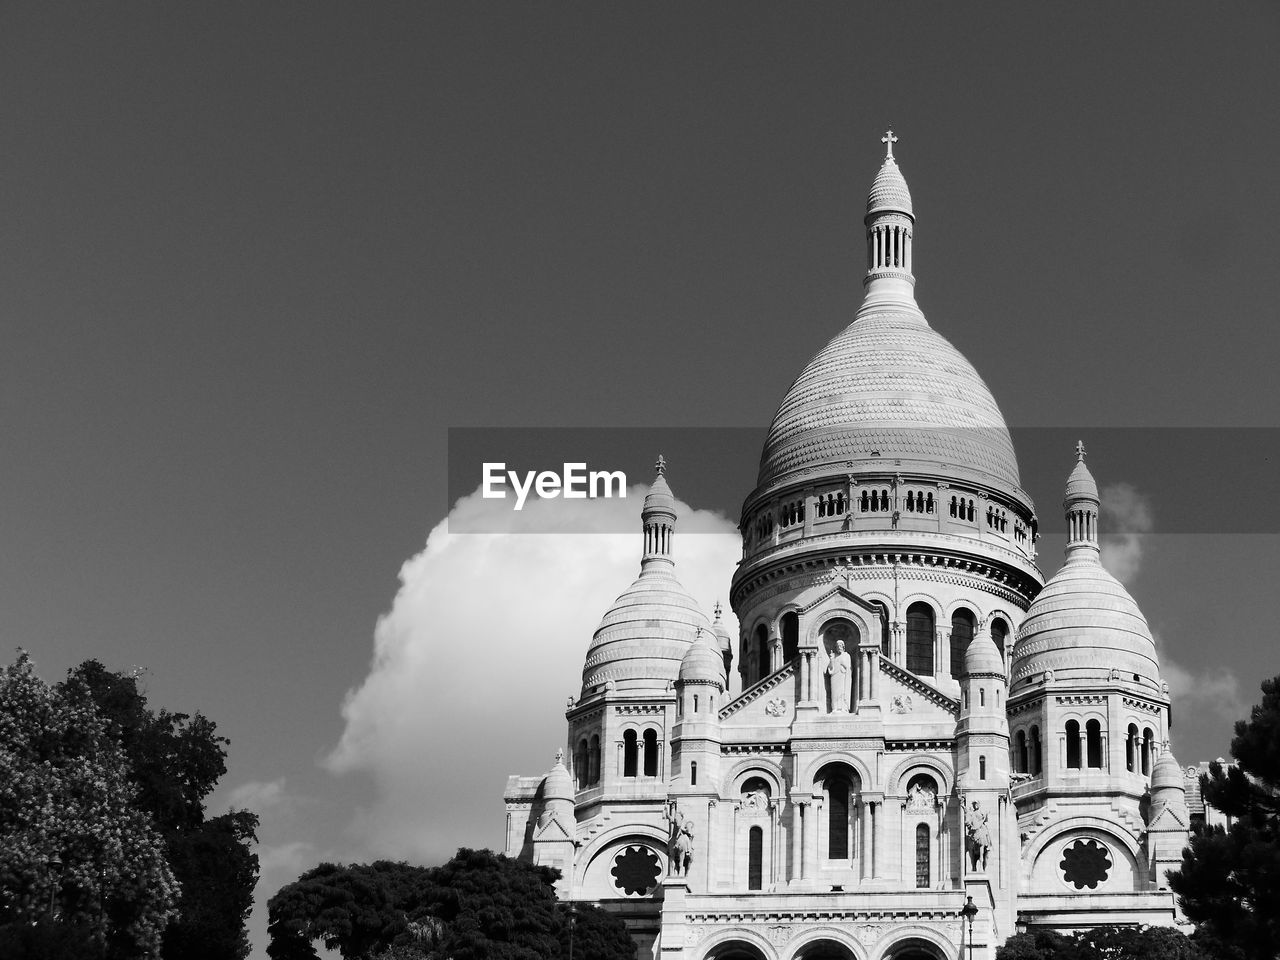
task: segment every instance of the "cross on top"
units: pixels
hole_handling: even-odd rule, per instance
[[[722,613],[722,608],[720,602],[717,600],[714,607],[714,615],[717,622],[720,620]]]
[[[886,131],[886,135],[880,139],[886,146],[887,152],[886,159],[893,159],[893,144],[898,142],[898,138],[894,135],[892,129]]]
[[[666,461],[663,455],[659,454],[655,464],[655,468],[659,476],[665,475]]]
[[[1084,445],[1082,441],[1077,441],[1076,450],[1078,462],[1083,462],[1086,456]]]

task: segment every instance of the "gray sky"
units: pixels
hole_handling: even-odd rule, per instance
[[[452,426],[764,426],[802,364],[853,316],[861,295],[864,199],[889,125],[916,204],[917,295],[932,324],[973,361],[1016,427],[1276,427],[1280,232],[1279,9],[1274,5],[733,4],[7,4],[0,11],[0,437],[0,631],[50,678],[90,655],[118,668],[146,666],[155,704],[208,713],[232,741],[227,787],[294,811],[263,827],[270,849],[366,856],[352,818],[375,807],[373,780],[320,767],[343,734],[342,701],[369,673],[375,619],[392,606],[399,569],[446,513],[446,429]],[[1280,554],[1274,528],[1261,535],[1151,535],[1130,586],[1169,654],[1222,708],[1175,720],[1175,750],[1183,761],[1226,752],[1230,723],[1277,665],[1271,600]],[[1275,499],[1275,485],[1237,489],[1232,479],[1275,460],[1274,434],[1263,432],[1252,465],[1200,461],[1142,480],[1090,461],[1100,483],[1130,481],[1151,501],[1155,532],[1178,528],[1157,485],[1201,484],[1204,511],[1219,497]],[[685,461],[677,466],[701,507],[734,513],[754,482],[754,467]],[[459,778],[456,843],[499,843],[502,782]],[[1021,466],[1041,514],[1057,513],[1070,454]],[[513,721],[501,712],[475,720],[476,735],[498,737]],[[643,480],[653,449],[626,466]],[[1057,546],[1045,545],[1046,575],[1057,568]],[[535,755],[519,771],[545,770],[549,756]]]

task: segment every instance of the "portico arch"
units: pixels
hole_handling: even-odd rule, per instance
[[[737,930],[712,939],[701,955],[702,960],[775,960],[776,954],[762,938],[748,931]]]
[[[843,933],[832,929],[827,929],[815,933],[794,951],[791,960],[862,960],[853,940]]]

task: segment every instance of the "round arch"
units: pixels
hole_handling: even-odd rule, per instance
[[[699,956],[704,960],[776,960],[776,953],[764,938],[751,931],[737,929],[718,934],[713,934]]]
[[[871,628],[868,612],[849,604],[841,597],[839,602],[817,608],[806,613],[805,645],[812,648],[817,647],[821,644],[822,629],[833,619],[845,619],[854,624],[859,633],[860,643],[865,638],[871,636],[879,636],[879,620],[876,620],[874,632]]]
[[[771,786],[772,795],[776,798],[784,795],[784,784],[781,773],[774,767],[763,765],[759,759],[750,758],[736,764],[722,782],[730,788],[724,799],[731,799],[737,796],[745,782],[752,777],[761,777]]]
[[[952,771],[934,758],[923,755],[910,757],[898,764],[886,780],[886,792],[894,796],[905,796],[907,787],[912,777],[918,773],[927,773],[935,777],[938,782],[940,798],[951,796],[954,786],[954,776]]]
[[[1126,830],[1119,828],[1114,822],[1095,817],[1079,816],[1061,822],[1033,839],[1023,856],[1024,862],[1034,864],[1045,848],[1066,834],[1081,831],[1090,831],[1105,835],[1113,839],[1129,853],[1136,861],[1140,860],[1141,845],[1135,837]]]
[[[838,764],[850,768],[858,778],[861,791],[875,791],[876,785],[870,771],[864,762],[857,756],[833,750],[818,755],[797,774],[796,785],[804,785],[802,789],[815,793],[820,792],[816,782],[816,775],[830,764]]]
[[[956,946],[944,941],[933,932],[920,928],[896,931],[892,942],[881,955],[882,960],[948,960],[955,955]]]
[[[943,608],[940,602],[932,595],[922,592],[913,592],[899,599],[899,606],[903,617],[905,617],[905,611],[916,603],[922,603],[930,607],[934,613],[935,625],[940,624],[943,619]],[[949,623],[949,613],[946,618]]]
[[[825,926],[810,930],[806,930],[804,938],[790,955],[791,960],[864,960],[864,955],[856,940],[846,932],[837,928]]]

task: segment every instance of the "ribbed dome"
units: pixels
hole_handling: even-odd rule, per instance
[[[887,304],[867,309],[812,358],[786,394],[772,422],[762,451],[758,490],[820,472],[845,474],[850,460],[863,469],[914,469],[956,477],[967,477],[1020,493],[1019,472],[1012,443],[999,407],[974,367],[942,336],[930,328],[915,305]]]
[[[644,546],[639,577],[612,604],[595,632],[584,663],[582,696],[586,696],[595,687],[611,681],[619,691],[663,692],[677,678],[681,663],[700,630],[711,636],[711,624],[677,579],[671,550],[675,528],[675,499],[665,478],[665,461],[659,456],[656,476],[642,510]]]
[[[1159,689],[1160,677],[1156,647],[1145,618],[1129,593],[1091,554],[1084,553],[1074,556],[1050,579],[1028,610],[1013,651],[1013,675],[1015,680],[1053,669],[1056,679],[1108,680],[1111,669],[1119,670],[1121,680],[1132,681],[1135,677]]]
[[[1185,791],[1184,773],[1171,752],[1167,750],[1161,754],[1153,770],[1151,782],[1151,791],[1153,795],[1160,791],[1174,791],[1181,793]]]
[[[583,673],[583,696],[591,688],[612,680],[620,690],[639,689],[661,692],[678,677],[681,664],[700,628],[710,631],[710,623],[677,579],[672,568],[660,566],[646,569],[616,600],[602,619],[587,652]]]
[[[1080,499],[1090,499],[1096,502],[1100,500],[1097,484],[1083,459],[1079,459],[1068,479],[1065,492],[1065,501],[1069,502]]]
[[[874,180],[868,196],[867,205],[867,215],[888,211],[899,211],[908,214],[912,214],[912,203],[908,186],[893,157],[891,156],[885,159]]]
[[[558,754],[553,766],[544,779],[543,786],[543,795],[546,800],[562,799],[567,800],[574,800],[574,792],[572,779],[564,764],[562,755]]]
[[[696,682],[717,684],[723,689],[725,685],[724,663],[712,634],[702,633],[691,646],[682,661],[679,671],[680,682]]]
[[[992,674],[1003,677],[1005,671],[1003,659],[991,636],[990,629],[985,626],[971,641],[965,651],[964,669],[967,675]]]

